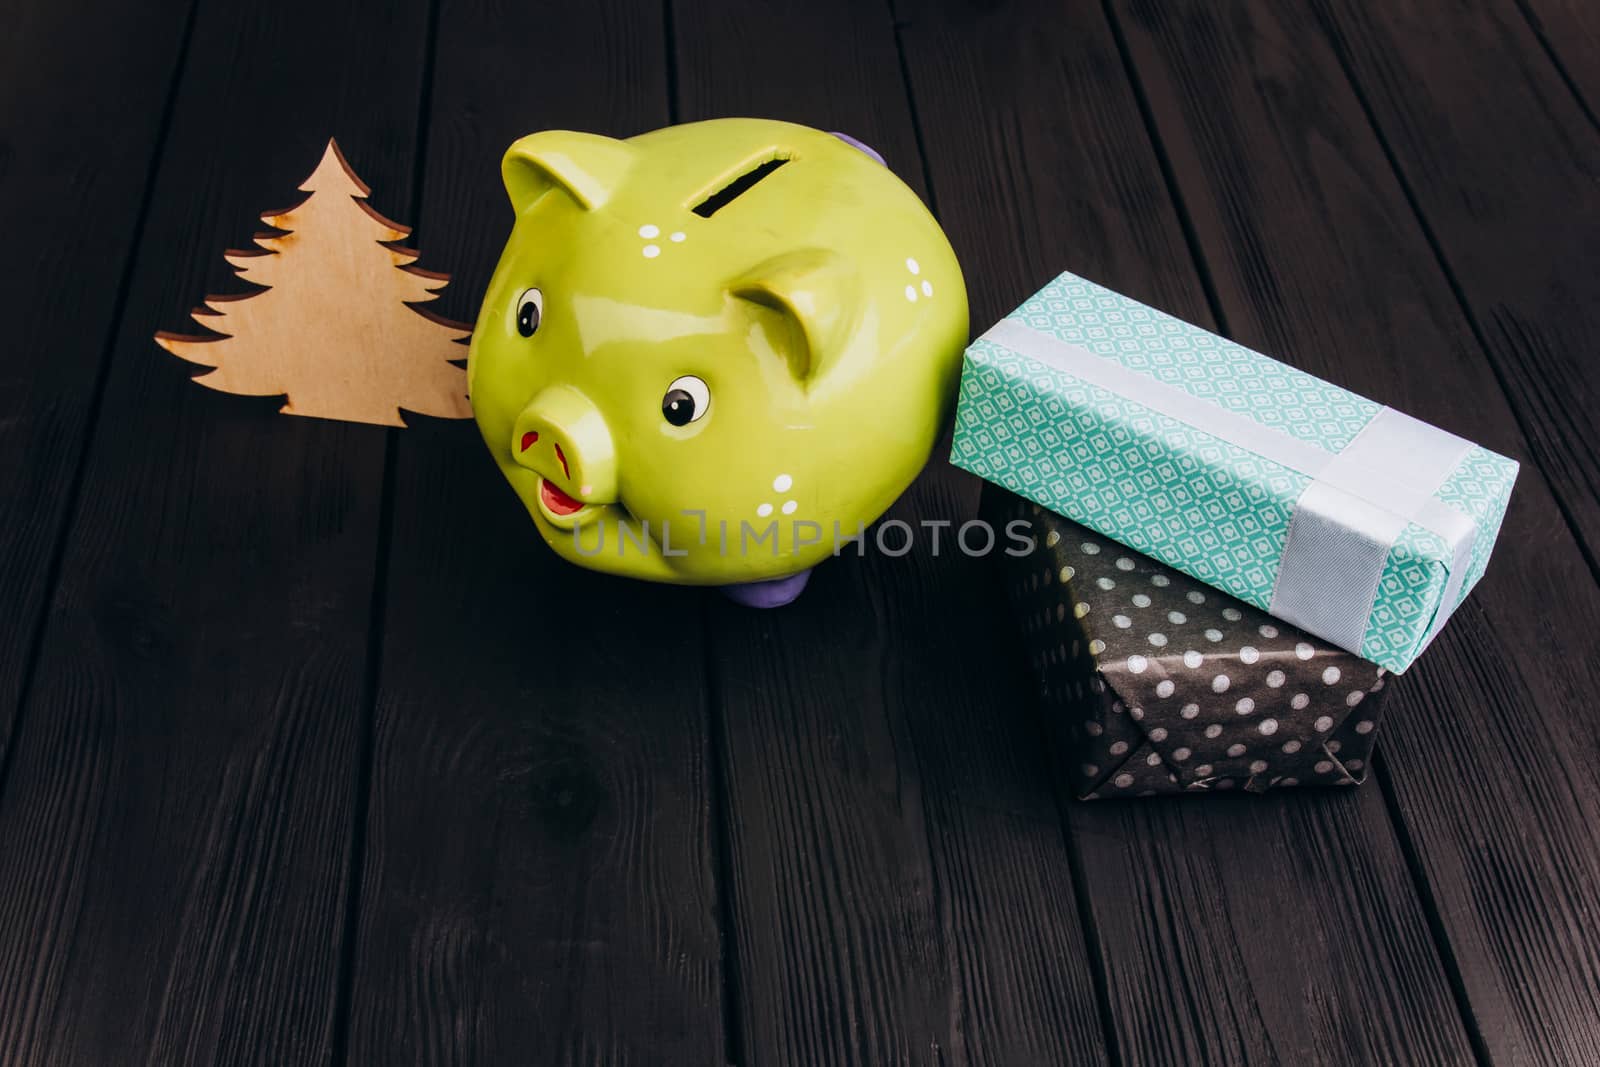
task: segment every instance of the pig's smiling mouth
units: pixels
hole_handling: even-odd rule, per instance
[[[585,502],[576,499],[548,480],[541,478],[539,484],[539,499],[542,507],[554,517],[565,519],[579,512],[586,506]]]
[[[539,476],[536,494],[539,516],[560,530],[573,530],[602,516],[608,508],[623,508],[620,502],[596,503],[578,499],[550,479]]]

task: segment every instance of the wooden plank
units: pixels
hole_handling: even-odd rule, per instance
[[[184,365],[154,347],[154,331],[176,325],[203,293],[236,290],[220,252],[247,243],[261,210],[288,200],[333,133],[391,213],[409,212],[413,152],[426,4],[287,0],[269,5],[203,4],[196,24],[100,408],[92,425],[78,517],[70,532],[30,700],[22,712],[0,822],[0,1061],[19,1063],[209,1062],[283,1064],[329,1059],[355,808],[358,740],[370,710],[364,682],[385,438],[379,430],[274,415],[278,400],[222,397],[189,383]],[[74,52],[71,77],[91,81],[112,126],[122,119],[117,63],[100,72]],[[128,47],[169,48],[124,27]]]
[[[4,604],[12,637],[0,642],[0,785],[15,714],[47,596],[121,289],[152,176],[150,172],[184,37],[190,0],[171,0],[111,12],[91,3],[32,0],[11,6],[0,54],[8,90],[0,98],[0,129],[5,161],[0,167],[0,230],[27,267],[13,270],[0,290],[0,320],[8,324],[8,341],[0,350],[0,567],[0,604]],[[105,106],[107,86],[115,86],[118,108]]]
[[[1071,837],[1092,922],[1120,1059],[1129,1063],[1249,1063],[1464,1062],[1472,1055],[1380,791],[1371,786],[1358,792],[1286,791],[1265,796],[1067,805]],[[1206,298],[1110,30],[1097,8],[1041,2],[979,12],[933,3],[903,3],[907,55],[936,189],[973,289],[976,327],[997,319],[1056,272],[1069,268],[1199,323],[1211,324]]]
[[[1600,18],[1600,11],[1588,0],[1515,0],[1554,61],[1592,123],[1600,125],[1596,115],[1600,107]]]
[[[1406,0],[1379,14],[1339,2],[1314,5],[1326,22],[1410,194],[1510,398],[1532,452],[1600,572],[1600,468],[1600,389],[1590,354],[1600,322],[1600,199],[1594,192],[1600,168],[1600,135],[1510,0],[1471,0],[1445,21],[1425,2]]]
[[[720,602],[712,606],[710,627],[727,789],[742,1063],[1091,1063],[1105,1060],[1092,980],[1039,732],[1004,648],[988,563],[951,550],[948,530],[943,552],[935,556],[925,533],[912,554],[893,560],[874,550],[823,564],[799,603],[761,615]],[[828,2],[803,6],[766,1],[676,6],[680,119],[751,113],[846,132],[881,150],[897,173],[921,190],[921,164],[888,13],[878,5]],[[965,519],[975,512],[977,484],[937,459],[890,514],[905,521]]]
[[[1587,920],[1600,906],[1600,852],[1593,830],[1600,807],[1600,739],[1580,724],[1593,702],[1600,651],[1600,597],[1554,502],[1539,469],[1525,468],[1486,580],[1424,659],[1397,685],[1384,754],[1390,788],[1481,1051],[1505,1063],[1586,1063],[1600,1034],[1600,943]],[[1240,339],[1515,457],[1545,447],[1523,433],[1327,40],[1307,6],[1259,2],[1222,18],[1195,3],[1174,18],[1169,5],[1127,1],[1115,7],[1231,330]],[[1515,102],[1523,90],[1497,77],[1488,53],[1457,53],[1453,63],[1443,60],[1394,80],[1395,92],[1421,101],[1479,79]],[[1385,6],[1384,35],[1410,27],[1404,52],[1417,63],[1483,31],[1482,19],[1424,20],[1419,7]],[[1512,273],[1540,274],[1546,256],[1572,248],[1567,238],[1549,232],[1550,246],[1539,250],[1507,235],[1505,278],[1511,294],[1524,291]],[[1428,168],[1484,192],[1465,155],[1428,160]],[[1555,342],[1553,306],[1520,311],[1527,329]],[[1498,202],[1539,195],[1508,170],[1499,170]],[[1556,388],[1580,393],[1588,380],[1574,367],[1545,366]],[[1376,48],[1380,23],[1370,23],[1363,48]],[[1407,136],[1418,139],[1429,120],[1418,115]],[[1377,71],[1360,75],[1371,99]]]
[[[700,591],[604,578],[563,562],[544,546],[470,424],[429,423],[399,437],[374,770],[351,1005],[348,1063],[720,1063],[724,1048]],[[515,138],[543,127],[564,127],[627,136],[666,123],[664,35],[658,9],[616,2],[550,6],[448,0],[441,9],[422,214],[429,255],[456,274],[439,305],[442,313],[471,321],[512,218],[499,175],[499,156]]]

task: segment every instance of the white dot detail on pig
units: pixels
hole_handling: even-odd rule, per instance
[[[908,284],[905,288],[905,296],[908,301],[914,303],[918,300],[918,292],[915,286]]]
[[[773,511],[773,506],[769,503],[763,503],[758,506],[757,511],[758,516],[764,518],[771,515]]]
[[[781,473],[774,478],[772,484],[772,488],[775,492],[784,493],[788,491],[793,485],[793,479],[788,473]]]
[[[660,247],[654,244],[648,244],[643,247],[642,252],[645,258],[652,259],[658,257],[661,251]]]
[[[659,236],[660,232],[659,227],[653,224],[643,224],[637,232],[640,237],[646,239],[653,239]]]
[[[675,243],[681,243],[686,240],[686,233],[682,231],[676,231],[669,235],[670,240]]]
[[[797,501],[792,499],[783,503],[781,510],[784,515],[792,515],[797,509],[798,505]]]

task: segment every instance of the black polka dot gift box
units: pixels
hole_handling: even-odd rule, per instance
[[[1367,774],[1388,673],[1384,670],[991,484],[984,490],[984,515],[1015,554],[1000,554],[1008,595],[1019,620],[1047,714],[1065,744],[1076,794],[1084,800],[1235,789],[1257,792],[1276,787],[1359,784]],[[1032,550],[1022,553],[1022,539],[1032,540]]]

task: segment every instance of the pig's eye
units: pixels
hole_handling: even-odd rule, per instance
[[[518,296],[516,304],[516,327],[519,334],[525,338],[532,337],[539,327],[542,317],[543,300],[541,291],[536,288],[528,288]]]
[[[709,389],[703,380],[693,375],[684,375],[671,382],[663,398],[662,407],[663,416],[672,425],[683,426],[700,419],[706,414],[710,403]]]

